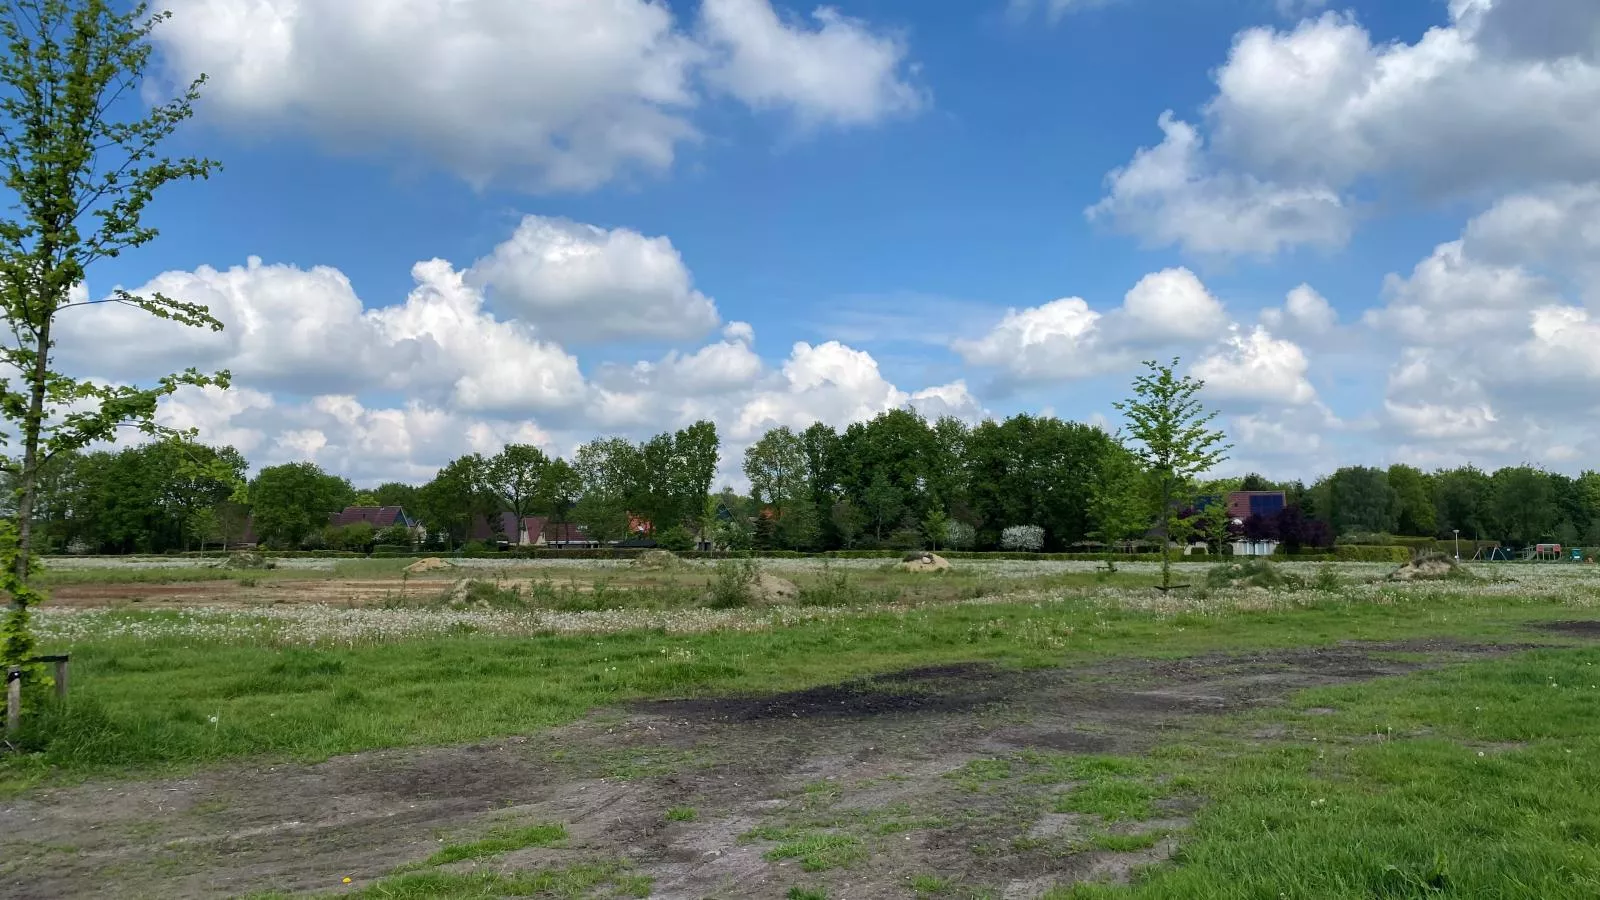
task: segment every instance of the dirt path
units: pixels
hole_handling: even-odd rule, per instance
[[[778,696],[661,702],[602,712],[569,727],[482,745],[357,754],[314,765],[224,766],[179,780],[99,782],[47,791],[0,804],[0,894],[9,898],[110,897],[227,897],[261,891],[338,892],[345,876],[358,886],[506,823],[560,822],[569,830],[561,847],[517,851],[453,867],[528,870],[596,860],[625,860],[634,874],[652,877],[655,898],[780,897],[795,884],[826,886],[830,898],[905,897],[917,875],[945,877],[966,894],[1027,898],[1076,879],[1117,879],[1174,851],[1174,837],[1126,854],[1085,848],[1073,817],[1051,812],[1034,797],[1006,791],[974,792],[953,776],[970,763],[1019,751],[1135,754],[1210,715],[1275,704],[1294,690],[1405,673],[1423,664],[1386,655],[1401,651],[1444,662],[1518,649],[1442,642],[1404,642],[1162,661],[1123,660],[1090,668],[1024,672],[969,665],[922,669]],[[824,871],[805,872],[802,860],[766,858],[779,841],[794,835],[840,836],[856,858]],[[1172,803],[1147,827],[1180,830],[1190,810]],[[673,808],[694,809],[694,821],[667,821]]]

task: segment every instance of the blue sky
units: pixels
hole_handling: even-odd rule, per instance
[[[154,208],[159,242],[89,273],[88,293],[142,285],[210,303],[230,327],[223,337],[185,335],[99,307],[69,330],[61,352],[85,373],[127,381],[190,363],[235,371],[234,396],[181,394],[163,415],[239,446],[258,464],[308,457],[361,481],[422,477],[457,453],[530,439],[560,453],[599,433],[643,435],[708,415],[723,429],[730,478],[743,444],[769,426],[823,419],[840,425],[902,403],[971,419],[1026,410],[1102,422],[1143,357],[1180,355],[1208,388],[1237,447],[1231,468],[1307,477],[1344,463],[1535,462],[1570,471],[1587,466],[1600,323],[1589,320],[1600,233],[1600,13],[1586,0],[1422,0],[1343,3],[1308,0],[840,1],[824,8],[769,0],[490,0],[417,2],[403,21],[381,0],[171,0],[148,95],[202,70],[210,77],[197,116],[172,149],[220,158],[226,169],[208,182],[174,188]]]

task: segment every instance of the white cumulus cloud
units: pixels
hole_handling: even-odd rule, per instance
[[[1174,118],[1169,110],[1159,118],[1164,140],[1158,146],[1139,149],[1130,164],[1109,174],[1107,196],[1086,211],[1089,218],[1134,235],[1153,246],[1176,245],[1196,254],[1269,256],[1286,248],[1305,243],[1330,247],[1341,245],[1349,238],[1351,213],[1336,192],[1318,184],[1282,185],[1240,171],[1212,170],[1203,151],[1202,139],[1194,126]]]
[[[693,287],[691,273],[667,237],[647,237],[627,228],[609,229],[558,219],[527,215],[511,237],[473,265],[468,279],[489,291],[499,310],[530,322],[542,334],[567,342],[633,338],[671,339],[699,337],[718,325],[719,318],[714,302]]]
[[[1248,332],[1237,329],[1219,346],[1196,362],[1191,374],[1204,381],[1207,396],[1226,403],[1246,402],[1281,405],[1301,405],[1315,401],[1317,394],[1307,378],[1309,362],[1303,350],[1291,341],[1273,337],[1266,329],[1258,326]]]
[[[908,48],[900,36],[876,31],[863,21],[844,16],[831,6],[820,6],[812,14],[815,28],[796,21],[786,22],[767,0],[702,0],[701,25],[714,59],[705,75],[712,85],[755,108],[789,109],[807,124],[861,125],[918,109],[925,101],[924,92],[909,81],[906,66]]]
[[[241,131],[299,128],[342,152],[420,157],[471,182],[537,190],[591,189],[629,171],[660,172],[672,166],[680,146],[700,137],[692,116],[702,99],[702,75],[755,106],[781,106],[808,122],[860,124],[914,107],[904,44],[834,13],[818,13],[819,29],[781,20],[767,0],[710,0],[703,6],[707,27],[697,34],[658,0],[317,0],[170,0],[173,19],[154,32],[170,79],[180,83],[202,72],[209,76],[203,113]]]

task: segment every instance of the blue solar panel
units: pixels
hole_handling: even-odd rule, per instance
[[[1267,517],[1275,515],[1282,511],[1285,505],[1284,494],[1271,494],[1253,495],[1249,497],[1249,508],[1251,515]]]

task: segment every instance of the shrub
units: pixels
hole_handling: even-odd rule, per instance
[[[1338,591],[1343,585],[1343,581],[1334,568],[1328,564],[1322,564],[1317,571],[1311,587],[1319,591]]]
[[[684,527],[680,525],[670,527],[656,533],[654,537],[659,548],[666,550],[680,552],[692,550],[696,547],[693,536]]]
[[[958,550],[970,550],[976,542],[976,533],[974,527],[958,520],[953,520],[945,525],[945,539],[950,549]]]
[[[707,605],[712,608],[723,609],[748,606],[750,602],[750,587],[759,576],[759,568],[752,559],[726,560],[717,564],[711,585]]]
[[[1379,532],[1349,532],[1338,537],[1336,543],[1337,545],[1366,546],[1392,546],[1398,543],[1391,534]]]
[[[1041,550],[1044,544],[1044,531],[1041,527],[1034,525],[1019,525],[1005,528],[1001,534],[1001,548],[1010,551],[1024,551],[1037,552]]]
[[[1295,576],[1283,573],[1264,559],[1250,559],[1244,562],[1232,563],[1217,566],[1209,571],[1206,578],[1206,586],[1212,589],[1234,587],[1285,588],[1297,588],[1303,586],[1302,580]]]

